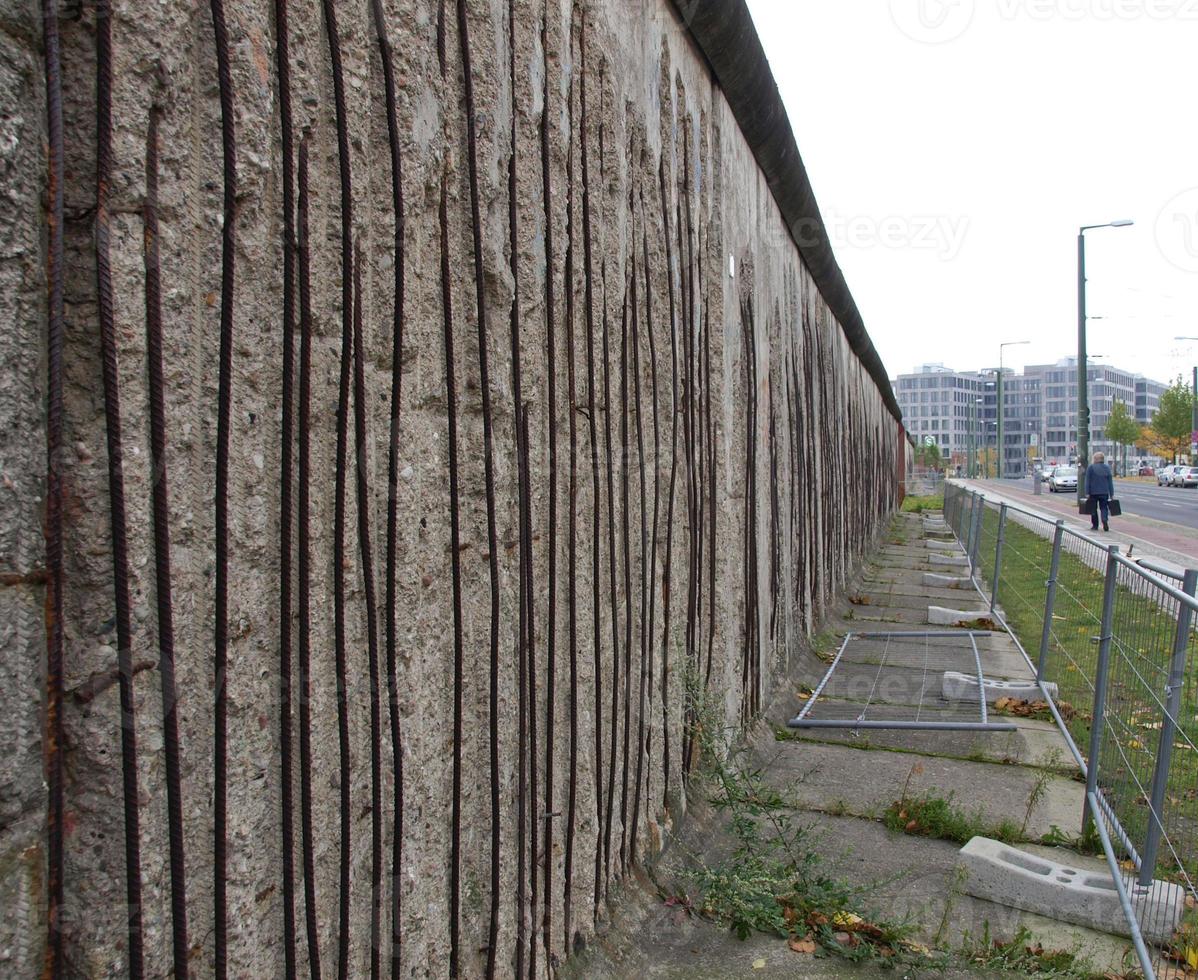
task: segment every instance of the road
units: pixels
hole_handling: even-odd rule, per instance
[[[1143,517],[1198,530],[1198,488],[1181,488],[1159,487],[1152,483],[1144,483],[1128,480],[1116,479],[1116,496],[1121,502],[1124,514]],[[1029,494],[1033,491],[1032,478],[1020,480],[986,481],[1013,490],[1020,489]],[[1042,494],[1046,501],[1054,497],[1067,501],[1073,493],[1050,494],[1045,483]]]
[[[1198,489],[1157,487],[1154,483],[1116,479],[1116,493],[1123,506],[1123,516],[1112,521],[1110,536],[1102,535],[1103,539],[1124,548],[1126,553],[1157,557],[1168,563],[1184,567],[1198,567]],[[1018,480],[985,480],[965,481],[967,485],[979,490],[995,499],[1005,500],[1009,504],[1065,519],[1068,527],[1088,534],[1089,517],[1077,514],[1075,493],[1049,493],[1045,484],[1041,495],[1034,495],[1031,478]]]

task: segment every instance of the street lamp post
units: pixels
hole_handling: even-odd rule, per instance
[[[1080,227],[1077,240],[1078,252],[1078,442],[1078,461],[1079,471],[1089,463],[1089,411],[1087,391],[1086,335],[1086,309],[1085,244],[1084,233],[1088,230],[1109,227],[1130,227],[1134,222],[1128,218],[1105,223]],[[1079,503],[1085,498],[1084,480],[1078,479],[1077,498]]]
[[[997,424],[998,460],[998,478],[1003,479],[1005,468],[1005,449],[1003,443],[1003,419],[1004,413],[1003,390],[1003,352],[1006,346],[1027,345],[1031,341],[1004,342],[999,345],[1000,354],[997,387]]]
[[[973,405],[973,417],[971,421],[971,438],[974,447],[972,468],[972,476],[976,478],[980,469],[979,460],[979,442],[984,443],[984,439],[980,439],[977,431],[978,427],[978,423],[981,419],[981,407],[984,403],[984,398],[979,397],[975,397]]]

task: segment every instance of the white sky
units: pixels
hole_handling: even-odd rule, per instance
[[[1086,234],[1087,305],[1088,349],[1121,367],[1166,381],[1198,364],[1198,341],[1175,341],[1175,335],[1198,335],[1198,0],[748,0],[844,272],[872,338],[892,376],[933,360],[964,371],[998,364],[1000,342],[1029,340],[1032,344],[1005,348],[1005,366],[1050,362],[1076,352],[1076,237],[1078,226],[1132,217],[1135,227],[1092,230]]]

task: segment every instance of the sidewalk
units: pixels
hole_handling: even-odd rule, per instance
[[[1111,532],[1096,535],[1105,543],[1118,545],[1122,553],[1131,557],[1155,558],[1178,569],[1198,567],[1198,531],[1192,528],[1171,524],[1140,516],[1126,514],[1111,521]],[[1021,485],[1013,485],[1008,481],[955,479],[951,482],[982,493],[987,499],[1017,507],[1056,520],[1064,517],[1069,528],[1090,533],[1089,516],[1078,515],[1075,496],[1051,494],[1046,490],[1039,496]]]
[[[726,815],[705,803],[701,779],[692,782],[692,801],[681,840],[674,842],[643,880],[615,903],[607,932],[566,966],[566,977],[645,977],[678,978],[864,976],[1002,976],[992,960],[976,955],[984,936],[1006,942],[1027,929],[1022,945],[1074,952],[1098,973],[1122,973],[1129,943],[1122,938],[1054,921],[962,894],[955,862],[962,842],[921,835],[913,820],[908,833],[886,829],[885,813],[899,800],[903,815],[920,800],[938,801],[984,828],[1012,822],[1023,849],[1041,852],[1076,866],[1105,870],[1102,860],[1038,844],[1043,835],[1076,835],[1080,831],[1083,789],[1062,739],[1049,721],[992,714],[991,721],[1014,723],[1014,732],[791,729],[786,725],[810,698],[847,632],[923,630],[929,603],[984,610],[976,592],[925,587],[923,573],[933,570],[920,516],[900,513],[814,642],[816,653],[801,653],[780,693],[751,734],[743,766],[759,770],[766,785],[788,801],[787,817],[810,827],[809,836],[819,860],[818,870],[854,888],[853,911],[871,922],[905,922],[911,929],[909,941],[952,954],[939,968],[905,963],[897,974],[876,959],[856,967],[839,956],[823,958],[789,948],[787,940],[756,932],[743,941],[688,908],[699,900],[692,871],[697,866],[722,867],[732,847]],[[913,712],[927,718],[948,710],[939,699],[940,671],[918,663],[890,661],[867,652],[843,655],[848,674],[876,675],[872,687],[830,684],[819,704],[840,717],[907,717]],[[1024,680],[1032,674],[1007,634],[990,632],[978,640],[987,677]],[[1027,960],[1009,965],[1015,975],[1027,971]]]

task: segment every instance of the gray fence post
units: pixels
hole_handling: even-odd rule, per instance
[[[972,518],[974,503],[974,491],[967,491],[961,503],[961,512],[960,517],[961,529],[959,537],[967,555],[969,554],[973,523]]]
[[[995,553],[995,560],[991,590],[990,611],[993,616],[998,598],[1005,529],[1007,517],[1007,504],[1003,503],[1000,507],[999,521],[996,540]]]
[[[1044,617],[1037,668],[1037,682],[1045,683],[1047,663],[1049,652],[1057,583],[1059,572],[1065,523],[1063,519],[1057,521],[1054,534],[1052,556],[1049,577],[1046,583],[1047,588]]]
[[[1083,810],[1083,828],[1087,827],[1090,820],[1097,820],[1097,815],[1090,812],[1090,794],[1098,792],[1098,775],[1108,680],[1118,565],[1115,556],[1118,552],[1118,546],[1112,545],[1108,549],[1099,640],[1099,651],[1095,677],[1095,686],[1087,764],[1087,795]]]
[[[1144,886],[1151,885],[1155,872],[1156,861],[1163,830],[1162,814],[1171,761],[1177,718],[1180,711],[1185,679],[1184,675],[1192,617],[1190,606],[1179,603],[1178,617],[1169,675],[1165,690],[1166,703],[1149,797],[1149,820],[1145,844],[1141,857],[1139,883]],[[1198,570],[1186,569],[1182,590],[1193,597],[1198,587]]]
[[[976,577],[979,563],[978,558],[980,547],[980,541],[983,524],[985,507],[985,499],[981,494],[977,494],[975,500],[975,506],[972,516],[973,529],[971,537],[971,543],[969,554],[971,565],[971,575]]]

